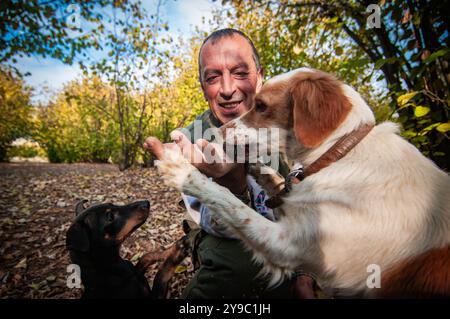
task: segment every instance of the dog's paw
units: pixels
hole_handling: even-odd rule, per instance
[[[164,159],[155,162],[159,172],[163,177],[164,180],[167,185],[181,191],[183,190],[183,186],[187,180],[189,175],[193,171],[197,169],[189,163],[183,156],[180,150],[174,149],[164,149]]]

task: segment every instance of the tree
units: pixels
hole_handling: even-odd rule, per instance
[[[186,126],[190,123],[201,113],[208,108],[208,106],[203,95],[198,77],[198,55],[200,39],[196,38],[192,38],[188,44],[181,43],[180,47],[188,47],[187,52],[179,52],[177,56],[174,56],[167,62],[173,65],[174,76],[170,77],[161,78],[165,80],[156,85],[150,93],[150,98],[153,102],[151,110],[153,115],[146,135],[156,136],[165,142],[170,141],[170,132],[175,129]],[[170,67],[167,66],[166,70]]]
[[[104,37],[102,41],[108,56],[97,61],[90,59],[87,65],[80,63],[86,75],[90,72],[94,75],[101,74],[114,90],[114,114],[110,114],[117,122],[119,126],[120,144],[121,152],[120,169],[125,169],[135,163],[138,151],[141,147],[144,137],[143,133],[148,125],[151,115],[147,110],[149,106],[148,92],[151,88],[155,78],[161,73],[160,67],[165,59],[169,58],[169,51],[161,48],[160,45],[172,42],[171,38],[162,38],[158,36],[161,30],[168,29],[167,24],[161,22],[159,18],[160,3],[158,3],[156,14],[149,16],[141,6],[139,2],[129,2],[124,11],[114,6],[112,12],[111,24],[104,29]],[[106,115],[109,114],[104,110],[100,110]]]
[[[20,137],[29,137],[32,125],[32,109],[30,103],[30,99],[31,89],[23,84],[23,80],[11,70],[0,66],[0,161],[3,161],[7,160],[7,152],[14,140]]]
[[[71,0],[3,0],[0,4],[0,64],[10,61],[15,62],[16,57],[39,55],[43,57],[49,56],[60,60],[71,65],[75,56],[89,48],[100,49],[98,38],[103,30],[103,17],[102,8],[111,5],[111,1],[103,0],[91,0],[75,2]],[[114,7],[126,10],[127,1],[114,1]]]
[[[264,62],[277,66],[281,64],[277,61],[291,61],[294,54],[309,65],[331,71],[352,84],[366,83],[373,75],[377,76],[376,82],[384,79],[390,100],[390,118],[403,124],[405,136],[423,152],[443,168],[447,168],[450,161],[450,146],[448,132],[450,128],[449,115],[450,51],[448,47],[450,40],[449,8],[446,3],[438,0],[379,1],[379,6],[370,6],[372,1],[364,0],[343,1],[339,0],[300,0],[295,2],[285,1],[257,1],[247,2],[236,0],[230,2],[239,23],[248,27],[258,40],[261,48],[272,50]],[[368,19],[379,19],[379,25],[368,24]],[[289,62],[281,67],[274,67],[275,72],[284,71],[284,66],[289,67]]]
[[[106,162],[113,157],[118,145],[118,132],[115,121],[99,112],[97,108],[112,109],[112,88],[105,84],[97,77],[92,78],[85,78],[80,81],[75,80],[66,85],[64,89],[58,94],[55,100],[46,105],[38,108],[37,127],[34,137],[45,149],[50,162]]]
[[[99,109],[109,111],[113,109],[113,89],[97,77],[71,81],[64,88],[56,97],[55,101],[50,101],[48,105],[39,107],[38,118],[38,128],[34,138],[46,149],[50,162],[106,162],[110,159],[114,160],[117,152],[119,139],[117,126],[113,118],[99,111]]]

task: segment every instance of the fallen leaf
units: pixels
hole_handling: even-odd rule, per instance
[[[25,268],[23,269],[27,268],[27,257],[24,258],[19,261],[19,263],[15,264],[17,265],[13,267],[17,269],[20,268]]]

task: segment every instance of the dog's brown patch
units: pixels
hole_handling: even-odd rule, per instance
[[[291,94],[293,107],[294,127],[295,135],[298,141],[306,147],[313,148],[319,145],[344,121],[351,109],[351,105],[347,97],[343,94],[340,82],[332,76],[323,72],[316,71],[311,73],[300,73],[293,79],[295,84],[291,87]]]
[[[135,215],[127,220],[124,226],[116,236],[116,240],[119,242],[123,242],[126,237],[130,234],[134,227],[135,227],[140,223],[143,221],[143,216],[140,214],[135,214]]]
[[[450,246],[431,250],[422,254],[399,263],[382,275],[381,288],[379,293],[379,297],[386,298],[420,298],[450,297]]]

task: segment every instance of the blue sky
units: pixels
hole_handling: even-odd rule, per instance
[[[77,65],[66,65],[56,59],[36,57],[26,57],[22,58],[18,58],[18,62],[14,65],[23,73],[30,72],[31,76],[25,77],[26,83],[36,89],[33,99],[34,102],[47,101],[53,94],[61,89],[64,84],[80,76],[81,72]],[[181,34],[184,38],[189,38],[195,28],[196,25],[201,25],[202,17],[211,18],[213,9],[221,4],[207,0],[163,0],[161,10],[161,18],[169,23],[169,32],[176,37]],[[143,5],[148,12],[152,13],[156,11],[156,0],[142,0]]]

